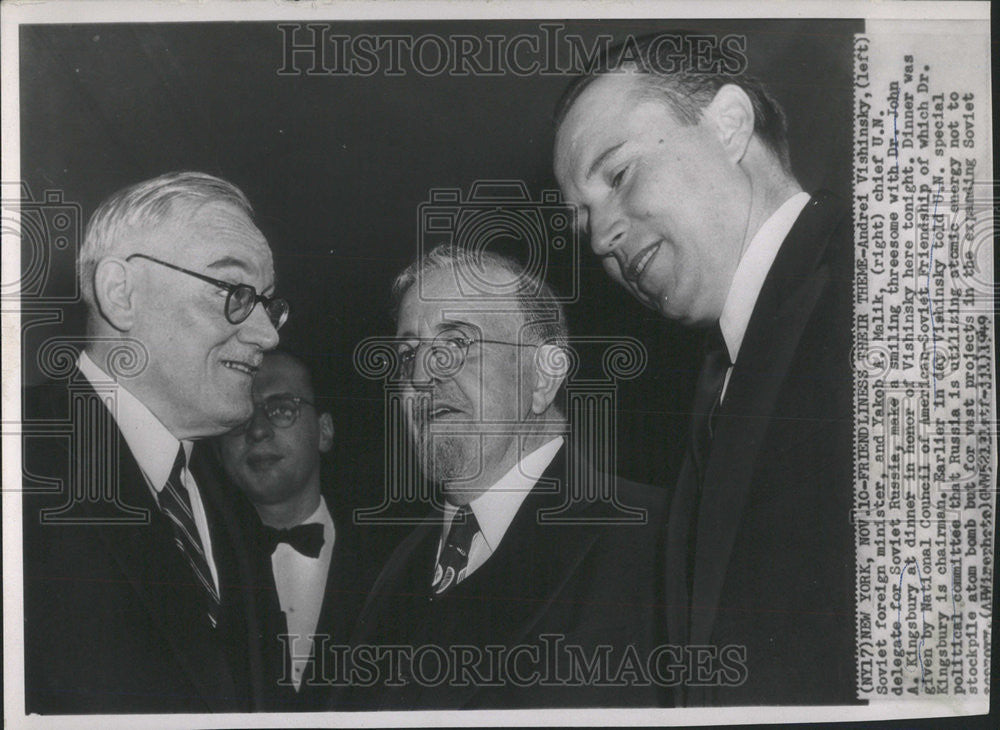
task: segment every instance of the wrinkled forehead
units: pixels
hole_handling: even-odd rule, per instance
[[[397,333],[401,335],[426,336],[451,327],[465,325],[486,335],[511,332],[524,320],[521,310],[514,296],[497,296],[483,280],[482,275],[493,278],[493,268],[478,271],[479,278],[464,269],[441,268],[422,273],[406,292],[401,302],[397,324]],[[501,273],[509,279],[512,275],[507,272]]]
[[[199,204],[178,200],[164,220],[148,232],[148,244],[160,255],[172,255],[172,259],[179,263],[206,266],[219,262],[229,262],[234,269],[245,269],[247,275],[268,284],[274,279],[272,254],[266,239],[245,212],[229,203],[215,201]]]

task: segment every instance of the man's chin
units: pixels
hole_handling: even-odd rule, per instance
[[[425,459],[420,459],[420,467],[425,477],[432,482],[443,485],[456,480],[461,480],[465,476],[463,473],[464,469],[462,464],[451,458],[441,458],[436,455],[432,454]]]
[[[249,388],[245,389],[230,389],[219,394],[219,407],[217,419],[219,423],[225,424],[226,430],[231,430],[248,422],[254,413],[252,397],[252,392]]]
[[[279,504],[289,497],[281,493],[282,483],[271,480],[260,480],[259,475],[255,475],[251,478],[244,477],[240,480],[243,491],[249,501],[256,505],[268,505]]]
[[[250,416],[242,417],[233,416],[229,414],[218,414],[211,420],[210,425],[206,425],[200,429],[198,434],[192,437],[197,439],[217,437],[227,434],[235,428],[245,423],[249,420]],[[208,418],[205,423],[208,424]]]

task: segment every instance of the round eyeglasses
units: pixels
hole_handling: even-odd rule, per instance
[[[399,374],[403,380],[412,380],[418,355],[421,349],[425,349],[422,364],[430,377],[440,380],[455,376],[465,363],[472,344],[492,344],[519,347],[539,347],[532,343],[521,343],[475,338],[459,333],[448,332],[431,339],[419,339],[415,345],[407,342],[400,343],[397,348],[397,355],[399,363]]]
[[[227,321],[234,325],[241,324],[249,317],[257,303],[261,303],[273,327],[277,330],[287,321],[290,308],[286,300],[279,298],[271,298],[257,292],[254,286],[247,284],[235,284],[210,277],[144,254],[138,253],[127,256],[126,261],[138,258],[150,261],[194,277],[228,292],[224,310]]]
[[[311,406],[315,407],[313,403],[303,398],[283,395],[277,395],[266,398],[263,402],[254,402],[254,414],[248,421],[234,429],[233,433],[239,434],[247,430],[258,412],[262,412],[270,424],[276,428],[289,428],[296,422],[300,414],[302,406]]]

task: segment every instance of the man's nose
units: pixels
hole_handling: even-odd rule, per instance
[[[239,325],[239,339],[248,344],[257,345],[264,352],[275,348],[279,341],[279,335],[274,325],[271,321],[263,305],[258,302],[247,319]]]
[[[262,408],[255,406],[254,411],[246,431],[246,440],[256,443],[267,439],[273,437],[273,427]]]
[[[440,367],[434,367],[432,351],[429,345],[421,344],[414,353],[413,370],[410,376],[410,385],[418,389],[425,388],[441,380]]]
[[[599,208],[595,206],[591,211],[588,221],[590,244],[594,253],[600,257],[604,257],[614,254],[622,246],[627,239],[628,227],[627,221],[620,211],[617,206],[607,205]]]

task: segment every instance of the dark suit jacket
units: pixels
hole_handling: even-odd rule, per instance
[[[534,646],[542,658],[546,655],[544,635],[560,635],[565,645],[579,646],[589,658],[598,644],[611,646],[610,674],[614,677],[627,647],[632,646],[644,663],[655,641],[657,541],[664,523],[665,491],[624,481],[616,482],[619,503],[647,510],[645,524],[607,524],[621,513],[607,501],[575,502],[562,516],[576,521],[569,524],[549,524],[539,521],[539,513],[561,506],[571,486],[566,479],[566,449],[562,450],[523,502],[497,550],[474,573],[444,595],[432,598],[431,582],[441,530],[440,514],[431,516],[411,533],[390,557],[365,604],[353,643],[355,647],[397,645],[416,647],[434,645],[449,653],[462,644],[481,651],[487,646],[510,648],[519,644]],[[516,670],[529,679],[526,687],[511,683],[509,669],[494,675],[498,687],[473,680],[460,687],[447,678],[437,686],[420,686],[404,658],[401,671],[405,686],[386,686],[386,667],[370,691],[349,690],[337,709],[513,708],[563,706],[654,706],[660,693],[655,685],[639,686],[595,687],[586,682],[564,687],[544,686],[537,674],[532,682],[532,661]],[[563,655],[560,672],[570,671]],[[431,658],[420,675],[426,678]],[[489,670],[478,672],[489,680]]]
[[[25,394],[25,421],[36,426],[46,421],[54,436],[24,438],[26,489],[50,479],[47,493],[24,493],[24,599],[26,711],[41,713],[88,713],[248,711],[260,707],[264,666],[257,646],[260,638],[252,588],[254,580],[235,520],[196,447],[191,467],[199,486],[209,521],[222,605],[218,628],[212,629],[207,619],[204,593],[174,541],[171,525],[158,508],[137,464],[106,407],[83,376],[75,369],[68,381],[28,389]],[[70,509],[49,516],[64,522],[42,524],[41,511],[70,503]],[[72,490],[86,490],[90,499],[69,500]]]
[[[322,711],[330,708],[336,687],[323,681],[329,646],[348,644],[374,576],[366,562],[360,536],[349,515],[340,514],[331,493],[325,499],[335,522],[335,542],[325,586],[323,602],[317,624],[312,658],[304,670],[302,684],[298,693],[288,683],[291,667],[286,645],[277,638],[278,634],[287,632],[287,622],[280,608],[270,557],[259,543],[255,546],[259,560],[264,563],[269,583],[261,595],[263,614],[269,617],[272,628],[266,638],[266,654],[269,665],[269,682],[273,690],[268,708],[275,711]],[[255,529],[260,530],[259,519]]]
[[[668,530],[667,573],[668,634],[672,643],[746,647],[746,669],[740,686],[689,687],[678,699],[689,704],[818,704],[854,702],[854,579],[851,346],[852,230],[849,212],[832,194],[821,192],[810,200],[783,243],[757,301],[714,428],[699,507],[684,465],[672,506]],[[684,570],[691,513],[698,509],[693,598],[688,597]]]

